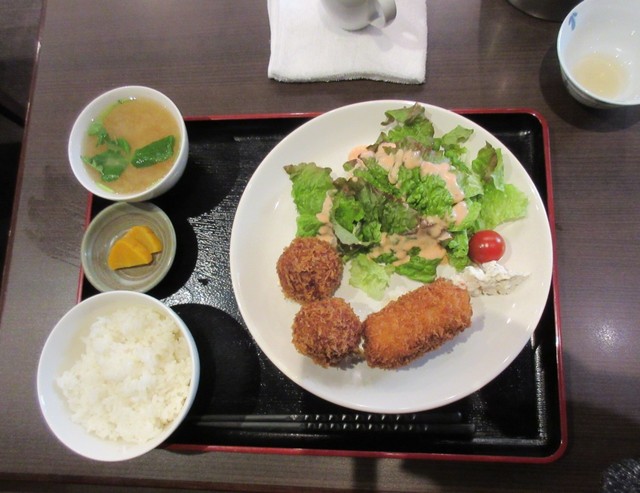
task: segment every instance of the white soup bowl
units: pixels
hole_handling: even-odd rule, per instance
[[[73,172],[80,184],[93,194],[111,201],[117,201],[136,202],[150,200],[166,192],[176,184],[183,174],[187,164],[189,149],[189,142],[185,123],[181,112],[171,99],[164,94],[154,89],[143,86],[123,86],[108,91],[95,98],[81,111],[74,124],[71,131],[68,144],[68,158]],[[89,127],[98,118],[109,108],[119,101],[138,98],[149,99],[158,102],[175,118],[179,128],[179,147],[176,151],[176,160],[166,175],[146,189],[135,193],[123,194],[114,192],[97,182],[89,172],[88,167],[82,159],[83,149]]]
[[[562,23],[557,40],[557,52],[564,83],[568,91],[577,101],[594,108],[615,108],[626,107],[640,104],[640,0],[584,0],[570,11]]]

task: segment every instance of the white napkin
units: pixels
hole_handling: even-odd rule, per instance
[[[408,84],[424,83],[427,51],[427,23],[426,0],[396,0],[397,16],[391,24],[383,28],[369,26],[359,31],[352,32],[344,30],[332,23],[320,0],[267,0],[271,32],[271,54],[268,70],[268,77],[283,82],[301,82],[367,79]]]

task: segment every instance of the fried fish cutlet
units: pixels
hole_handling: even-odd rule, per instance
[[[334,297],[307,303],[301,307],[294,319],[292,343],[301,354],[308,356],[316,363],[324,367],[336,366],[346,358],[360,353],[360,346],[362,335],[362,323],[351,307],[344,299]]]
[[[371,314],[364,320],[364,352],[368,366],[386,369],[394,369],[405,365],[447,342],[471,325],[472,309],[468,292],[454,285],[449,280],[439,279],[432,283],[423,286],[400,297],[377,312]]]
[[[300,237],[294,239],[284,250],[277,262],[276,269],[281,286],[285,296],[300,303],[304,303],[325,298],[331,297],[341,284],[343,272],[343,265],[342,260],[334,247],[327,242],[315,237]]]

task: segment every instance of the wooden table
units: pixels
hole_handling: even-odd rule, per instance
[[[270,39],[266,2],[203,0],[86,2],[78,0],[48,0],[46,4],[20,177],[8,267],[4,275],[0,337],[0,475],[13,490],[32,487],[54,490],[59,482],[127,486],[198,488],[220,491],[299,491],[310,490],[447,491],[597,491],[607,466],[640,454],[639,323],[640,262],[637,253],[640,240],[640,214],[632,201],[640,188],[640,109],[599,111],[585,108],[571,99],[562,86],[555,47],[559,24],[530,18],[504,1],[428,0],[429,41],[426,84],[409,86],[366,81],[302,84],[284,84],[267,79]],[[532,108],[549,122],[556,212],[558,277],[563,326],[565,378],[567,392],[569,445],[563,457],[551,464],[529,465],[225,453],[185,455],[159,450],[127,463],[105,464],[84,460],[64,448],[50,433],[41,416],[36,396],[35,377],[39,354],[50,329],[75,302],[87,194],[73,178],[66,157],[67,136],[78,110],[97,94],[109,88],[129,84],[146,84],[169,94],[186,115],[219,115],[292,112],[319,112],[362,100],[389,98],[418,100],[449,108]]]

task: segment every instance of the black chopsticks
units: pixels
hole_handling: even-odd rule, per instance
[[[462,422],[461,412],[440,412],[424,414],[404,414],[398,415],[361,413],[347,414],[303,414],[207,415],[193,416],[188,419],[190,424],[211,429],[262,432],[299,433],[411,433],[435,436],[472,436],[475,431],[475,425]]]

